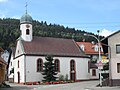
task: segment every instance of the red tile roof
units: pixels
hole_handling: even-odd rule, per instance
[[[66,56],[86,56],[82,50],[80,50],[76,43],[75,44],[74,40],[70,39],[57,38],[45,37],[34,37],[32,41],[33,42],[30,42],[22,41],[25,53],[28,54],[47,55],[51,55]]]
[[[84,49],[85,54],[98,54],[100,53],[96,51],[95,52],[94,47],[96,44],[92,44],[91,42],[76,42],[80,48],[80,45],[84,45],[85,47],[85,51]],[[101,52],[102,54],[104,53],[102,52]]]

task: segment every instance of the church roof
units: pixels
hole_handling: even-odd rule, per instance
[[[79,49],[79,48],[74,41],[75,40],[69,39],[58,38],[42,37],[34,37],[32,41],[33,42],[27,42],[22,40],[24,50],[25,54],[40,55],[46,55],[61,56],[76,56],[74,57],[79,56],[77,57],[83,56],[81,57],[86,57],[86,56],[83,51]]]

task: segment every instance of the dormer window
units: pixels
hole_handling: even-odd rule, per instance
[[[94,49],[97,53],[99,50],[99,46],[97,45],[95,45]]]
[[[84,51],[85,50],[85,46],[83,45],[84,44],[80,45],[80,48]]]
[[[29,29],[26,29],[26,35],[29,35]]]

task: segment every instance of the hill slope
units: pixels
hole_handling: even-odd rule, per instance
[[[41,22],[34,20],[33,23],[33,35],[35,36],[50,37],[65,38],[71,39],[72,38],[76,41],[83,41],[81,40],[85,39],[85,41],[89,41],[90,42],[94,40],[95,41],[97,41],[93,39],[95,38],[88,37],[84,37],[83,33],[84,34],[85,33],[89,33],[81,30],[76,30],[73,28],[66,27],[55,24],[49,24],[49,26],[45,20],[45,22],[41,21]],[[15,43],[17,39],[20,35],[20,29],[19,31],[20,21],[17,19],[5,18],[7,19],[0,19],[0,47],[4,48],[2,49],[7,49],[11,47],[14,47],[15,45]],[[94,33],[90,33],[88,34],[92,34]],[[103,38],[102,36],[101,38]]]

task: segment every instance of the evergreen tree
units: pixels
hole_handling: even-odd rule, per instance
[[[48,81],[48,82],[52,81],[56,81],[56,78],[58,78],[54,76],[58,74],[56,73],[54,68],[55,66],[53,62],[53,57],[51,56],[47,56],[46,59],[47,60],[44,64],[44,67],[42,75],[44,75],[43,79],[44,78],[43,82],[44,81]]]

